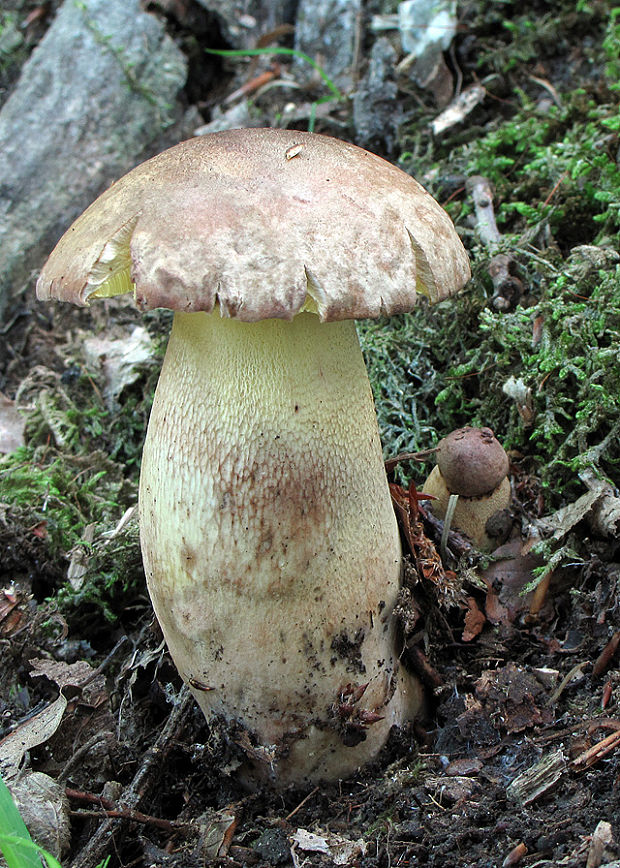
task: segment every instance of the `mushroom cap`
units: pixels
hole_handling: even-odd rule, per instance
[[[87,305],[90,299],[134,291],[137,307],[211,312],[218,303],[222,315],[249,321],[271,318],[291,319],[304,307],[316,310],[323,321],[371,317],[410,311],[419,292],[435,302],[458,291],[470,277],[468,258],[448,215],[413,178],[390,163],[362,149],[334,138],[295,130],[239,129],[206,135],[180,143],[136,167],[104,192],[64,234],[44,267],[37,284],[37,296]]]
[[[439,442],[437,453],[437,465],[448,489],[451,493],[469,497],[479,497],[489,494],[497,488],[508,473],[509,465],[508,456],[490,428],[475,428],[467,426],[450,433]]]

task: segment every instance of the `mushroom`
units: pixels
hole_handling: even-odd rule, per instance
[[[493,550],[494,544],[487,525],[496,514],[509,508],[511,500],[511,489],[508,474],[509,465],[508,456],[490,428],[477,428],[466,426],[452,432],[439,441],[437,449],[437,462],[423,486],[423,492],[436,498],[430,503],[433,513],[466,534],[479,549],[487,551]]]
[[[417,290],[435,302],[460,289],[470,275],[467,256],[448,216],[415,180],[379,157],[333,138],[291,130],[247,129],[216,133],[181,143],[140,165],[102,194],[62,237],[39,276],[37,296],[79,303],[132,291],[139,309],[172,308],[174,321],[144,445],[139,494],[142,550],[150,596],[173,660],[211,724],[221,726],[243,760],[239,775],[250,785],[302,783],[346,777],[378,753],[392,728],[414,718],[424,700],[419,682],[399,665],[400,644],[393,611],[400,584],[402,552],[384,469],[373,401],[353,319],[402,313],[414,306]]]

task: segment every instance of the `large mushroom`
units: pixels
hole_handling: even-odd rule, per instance
[[[141,164],[99,197],[62,237],[42,271],[37,287],[39,299],[55,298],[84,305],[93,299],[133,291],[138,308],[171,308],[176,313],[145,441],[140,484],[141,541],[150,597],[175,664],[210,722],[220,723],[245,756],[243,775],[250,784],[270,780],[279,785],[345,777],[378,753],[392,727],[413,718],[422,703],[421,687],[399,664],[400,650],[393,612],[402,573],[399,536],[389,497],[372,397],[353,320],[409,311],[420,292],[435,302],[457,291],[470,276],[467,256],[447,215],[415,180],[379,157],[336,139],[297,131],[250,129],[218,133],[182,143]]]

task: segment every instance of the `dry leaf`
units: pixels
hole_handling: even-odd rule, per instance
[[[462,634],[462,641],[467,642],[471,641],[477,637],[481,632],[486,621],[485,615],[479,608],[474,597],[468,597],[466,601],[468,608],[467,614],[465,616],[465,628]]]
[[[7,783],[16,775],[25,753],[32,748],[44,743],[50,739],[58,729],[67,706],[67,699],[61,694],[58,698],[43,710],[33,717],[26,720],[0,742],[0,773]]]
[[[30,772],[10,784],[9,788],[23,819],[35,842],[44,848],[59,860],[70,844],[70,827],[69,806],[64,787],[45,774],[38,772]]]
[[[71,664],[61,661],[57,661],[45,658],[33,658],[28,661],[33,668],[30,674],[33,677],[44,676],[56,684],[61,689],[67,686],[80,687],[89,679],[93,672],[92,667],[85,661],[78,661]]]
[[[366,853],[368,845],[363,839],[352,840],[330,833],[315,834],[299,827],[290,839],[294,847],[306,852],[317,852],[328,856],[335,865],[349,865]]]
[[[140,375],[140,366],[151,361],[154,355],[154,345],[147,330],[141,326],[136,326],[129,336],[118,339],[110,339],[95,337],[87,338],[84,342],[84,348],[90,364],[99,366],[102,370],[105,379],[104,396],[109,407],[116,408],[116,400],[125,387],[136,381]]]

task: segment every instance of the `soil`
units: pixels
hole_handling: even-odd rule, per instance
[[[348,780],[307,789],[247,793],[235,778],[239,749],[207,725],[183,686],[166,652],[146,594],[133,515],[120,527],[96,528],[77,552],[45,513],[45,505],[12,501],[0,475],[0,705],[4,735],[27,731],[35,718],[44,737],[32,742],[25,765],[60,782],[66,801],[52,803],[71,825],[62,854],[62,865],[89,868],[109,857],[108,866],[358,866],[364,868],[399,866],[600,866],[620,858],[620,598],[620,542],[616,534],[597,534],[581,515],[570,528],[580,539],[579,557],[553,571],[548,585],[525,592],[543,558],[522,547],[523,529],[539,521],[543,492],[538,475],[524,455],[510,454],[513,502],[496,559],[481,556],[457,533],[451,533],[443,559],[438,555],[442,527],[415,496],[393,483],[407,561],[400,613],[406,648],[402,662],[418,673],[429,694],[426,718],[393,735],[378,760]],[[505,95],[530,86],[532,76],[561,91],[596,88],[600,66],[594,63],[609,5],[595,2],[591,30],[581,28],[572,3],[556,37],[544,35],[559,4],[530,1],[519,6],[519,23],[527,12],[534,30],[542,20],[534,59],[524,37],[504,25],[518,16],[512,3],[459,3],[458,48],[445,55],[447,74],[466,88],[485,75],[502,76],[502,94],[475,113],[471,125],[483,131],[511,113]],[[62,387],[71,407],[84,407],[86,390],[102,387],[86,370],[80,346],[94,328],[109,335],[133,316],[122,302],[105,303],[104,311],[43,313],[31,299],[4,333],[10,351],[0,362],[0,389],[26,406],[26,380],[39,372],[35,391]],[[47,427],[30,421],[26,433],[40,467],[62,454],[71,481],[106,470],[114,490],[116,519],[135,506],[140,438],[158,363],[151,361],[118,400],[135,414],[122,447],[107,419],[101,423],[101,455],[61,446]],[[418,85],[399,90],[391,109],[400,118],[420,109],[430,118],[439,111],[433,94]],[[319,117],[316,130],[354,139],[348,102]],[[193,18],[179,4],[149,4],[167,12],[174,37],[187,43]],[[280,95],[269,91],[255,102],[255,112],[269,125],[281,108]],[[436,148],[439,161],[465,133],[457,124]],[[72,506],[88,519],[88,494],[71,488]],[[400,147],[383,139],[374,148],[394,160]],[[213,102],[203,92],[200,109],[208,122]],[[11,4],[23,17],[36,8],[33,2]],[[345,635],[341,652],[356,656],[356,643]],[[163,326],[157,313],[146,324],[155,337]],[[50,712],[61,697],[67,706],[58,720]],[[35,19],[32,41],[39,37],[43,14]],[[242,84],[230,70],[229,92]],[[442,163],[439,172],[449,183],[449,165]],[[202,81],[210,80],[200,64],[194,64]],[[2,85],[9,89],[15,78],[7,73]],[[367,29],[366,48],[378,37]],[[68,564],[74,577],[67,591]]]

